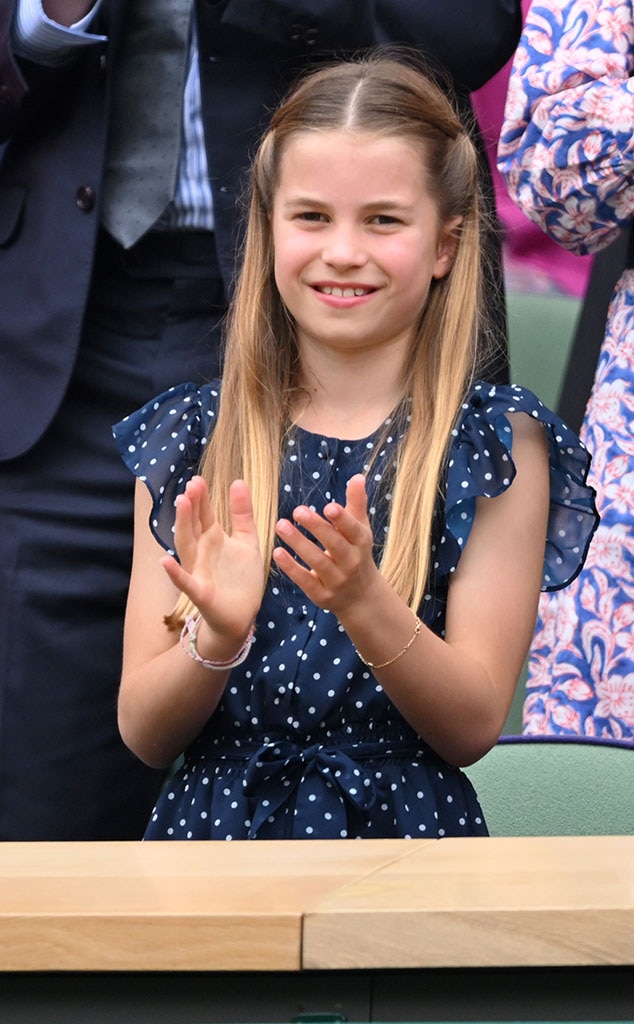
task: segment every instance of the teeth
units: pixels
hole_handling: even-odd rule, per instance
[[[370,290],[363,288],[355,288],[351,287],[343,288],[335,286],[324,286],[319,289],[322,293],[338,297],[358,297],[368,294]]]

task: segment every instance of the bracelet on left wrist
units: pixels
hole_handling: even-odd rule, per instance
[[[402,649],[392,657],[387,660],[380,663],[375,663],[365,659],[361,653],[355,648],[357,654],[361,661],[367,666],[373,669],[381,669],[389,666],[393,664],[407,652],[414,642],[416,638],[420,633],[422,628],[422,624],[415,610],[411,609],[415,622],[414,631],[411,637]]]

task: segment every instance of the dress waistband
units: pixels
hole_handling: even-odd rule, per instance
[[[324,807],[332,803],[332,814],[341,801],[366,820],[377,798],[374,773],[363,766],[362,761],[402,757],[420,758],[428,749],[424,743],[401,739],[393,742],[364,742],[341,744],[331,742],[303,745],[287,740],[272,741],[259,744],[249,741],[236,748],[235,742],[214,749],[212,758],[244,758],[246,762],[244,780],[245,794],[256,802],[250,825],[249,838],[256,838],[265,821],[284,805],[294,800],[301,783],[308,777],[316,774],[325,783],[320,798]],[[307,810],[300,805],[296,810],[300,829],[304,824],[303,817]]]
[[[255,757],[275,758],[297,756],[305,762],[311,758],[316,751],[339,751],[356,761],[387,757],[415,755],[422,752],[433,754],[423,740],[416,736],[403,736],[402,732],[392,735],[382,735],[381,740],[360,738],[353,741],[341,736],[330,736],[320,742],[309,736],[304,739],[291,739],[286,736],[276,737],[269,734],[263,737],[250,739],[218,738],[210,740],[209,736],[201,736],[201,749],[197,749],[194,743],[194,756],[197,761],[202,757],[208,757],[213,760],[222,759],[251,761]]]

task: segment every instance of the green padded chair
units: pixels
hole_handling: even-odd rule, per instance
[[[615,741],[570,737],[503,736],[497,745],[477,763],[464,770],[477,791],[491,836],[619,834],[634,834],[634,746]]]
[[[521,384],[533,390],[546,405],[556,410],[581,301],[568,295],[510,292],[507,296],[509,353],[512,383]]]
[[[579,299],[568,295],[508,290],[507,296],[508,336],[511,382],[525,386],[534,391],[545,404],[556,411],[581,303]],[[525,668],[518,683],[514,700],[503,730],[504,734],[518,734],[522,727],[522,711],[525,694],[526,670]]]

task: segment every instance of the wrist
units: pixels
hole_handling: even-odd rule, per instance
[[[399,660],[411,647],[420,633],[422,628],[422,623],[414,609],[410,609],[414,617],[413,630],[409,638],[400,649],[386,658],[387,645],[383,653],[378,656],[383,660],[378,661],[371,660],[365,656],[355,647],[356,652],[361,661],[367,666],[374,670],[387,668]]]
[[[386,668],[400,660],[410,649],[418,646],[417,639],[425,629],[416,611],[403,601],[384,577],[379,576],[377,584],[366,591],[363,601],[351,602],[344,621],[340,620],[360,660],[374,671]]]
[[[210,633],[209,627],[200,614],[196,616],[188,616],[183,627],[180,638],[181,647],[192,659],[208,669],[218,671],[228,671],[243,662],[248,655],[255,637],[253,624],[246,633],[237,637],[233,635],[226,638],[219,638],[215,634],[211,643],[205,641],[205,637],[200,637],[201,632]]]

